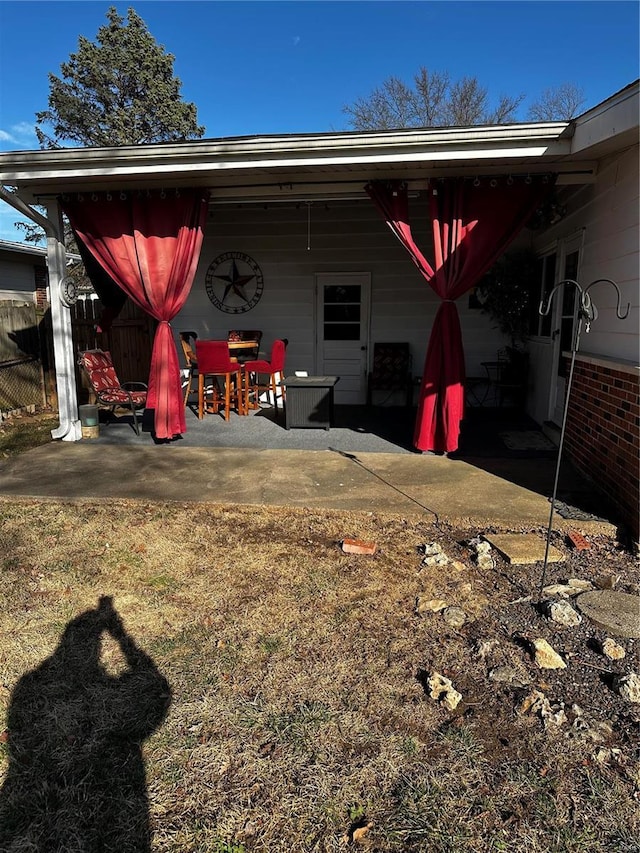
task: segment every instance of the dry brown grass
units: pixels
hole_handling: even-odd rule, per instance
[[[473,652],[475,639],[491,635],[506,643],[497,613],[521,592],[522,578],[506,578],[505,571],[481,574],[460,542],[462,534],[398,517],[214,505],[143,504],[125,501],[74,504],[22,501],[0,503],[1,588],[0,593],[0,732],[18,680],[53,655],[70,620],[95,607],[100,596],[111,596],[128,635],[149,655],[172,689],[170,711],[143,746],[154,851],[229,853],[371,851],[636,851],[638,822],[632,770],[594,762],[591,747],[543,731],[539,720],[515,714],[515,692],[488,684],[483,664]],[[43,706],[44,731],[65,731],[54,760],[67,766],[65,796],[73,796],[74,768],[92,731],[108,731],[115,704],[94,690],[100,713],[65,706],[64,687]],[[416,595],[443,596],[465,608],[472,620],[459,632],[439,621],[414,615]],[[466,699],[453,714],[427,697],[419,674],[434,668],[450,676]],[[33,827],[9,848],[0,829],[0,850],[97,850],[103,847],[81,846],[83,827],[73,824],[61,846],[37,847]],[[420,545],[438,539],[463,568],[421,569]],[[128,671],[116,639],[103,633],[102,663],[113,675]],[[379,548],[373,557],[346,556],[338,546],[345,536],[373,540]],[[86,815],[114,813],[113,790],[102,789],[111,802],[83,803]],[[46,809],[38,781],[31,778],[32,809]],[[10,773],[11,730],[0,763],[0,773]],[[135,850],[123,836],[103,849]],[[129,695],[134,706],[146,689],[142,682]]]

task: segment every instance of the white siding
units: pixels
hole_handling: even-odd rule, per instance
[[[33,264],[10,261],[11,260],[0,259],[0,300],[13,300],[33,302],[35,298],[35,280]]]
[[[541,246],[553,239],[559,239],[574,232],[579,228],[584,228],[584,239],[579,281],[583,287],[600,278],[613,279],[620,287],[623,304],[630,303],[631,307],[628,318],[623,321],[617,319],[615,311],[615,293],[611,285],[601,284],[594,286],[590,292],[599,314],[589,333],[582,336],[580,351],[638,363],[639,355],[639,236],[639,150],[636,146],[600,163],[595,184],[580,189],[570,201],[571,214],[537,241]]]
[[[367,272],[371,274],[371,315],[370,356],[375,341],[408,341],[412,349],[414,375],[421,375],[429,336],[439,300],[424,280],[369,200],[358,202],[316,202],[311,206],[310,245],[308,250],[307,205],[273,204],[266,207],[246,206],[220,206],[214,209],[208,221],[199,267],[188,302],[172,324],[176,335],[180,330],[192,329],[204,338],[224,338],[231,327],[263,329],[263,349],[268,352],[272,341],[279,336],[288,338],[287,371],[299,370],[316,371],[314,360],[316,326],[314,285],[316,272]],[[215,308],[206,295],[204,280],[208,266],[215,257],[226,251],[239,251],[250,255],[261,267],[264,277],[264,293],[258,305],[246,314],[228,315]],[[489,318],[477,310],[469,310],[467,296],[458,301],[469,375],[480,375],[480,361],[495,358],[496,350],[504,344],[501,335],[493,330]],[[432,257],[430,230],[424,202],[420,199],[412,202],[413,235],[427,258]]]

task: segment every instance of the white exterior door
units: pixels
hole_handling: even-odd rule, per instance
[[[551,379],[552,395],[551,420],[560,427],[563,418],[568,372],[566,368],[566,362],[561,353],[572,350],[575,322],[575,310],[578,293],[574,285],[564,285],[555,296],[552,308],[553,321],[552,325],[553,353],[553,374]],[[578,281],[580,254],[580,238],[576,238],[562,245],[559,282],[568,279]]]
[[[316,312],[317,322],[316,345],[316,374],[321,375],[336,375],[341,378],[335,387],[334,397],[336,404],[364,404],[366,400],[366,376],[368,360],[369,317],[370,299],[370,273],[323,273],[316,275]]]

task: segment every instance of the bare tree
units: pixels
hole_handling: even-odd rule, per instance
[[[530,106],[528,113],[530,119],[536,121],[568,121],[576,116],[581,106],[585,103],[584,90],[576,84],[566,82],[558,86],[545,89],[539,99]]]
[[[415,75],[412,84],[408,85],[394,76],[389,78],[367,96],[357,99],[353,104],[344,106],[343,111],[348,117],[349,125],[356,130],[369,130],[414,127],[461,126],[514,122],[516,111],[525,95],[512,96],[502,95],[496,106],[491,107],[486,87],[482,87],[476,77],[464,77],[452,82],[448,72],[429,71],[423,65]]]

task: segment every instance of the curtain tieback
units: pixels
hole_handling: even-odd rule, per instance
[[[457,300],[447,299],[443,299],[442,302],[445,303],[450,303],[455,304],[455,301]]]

